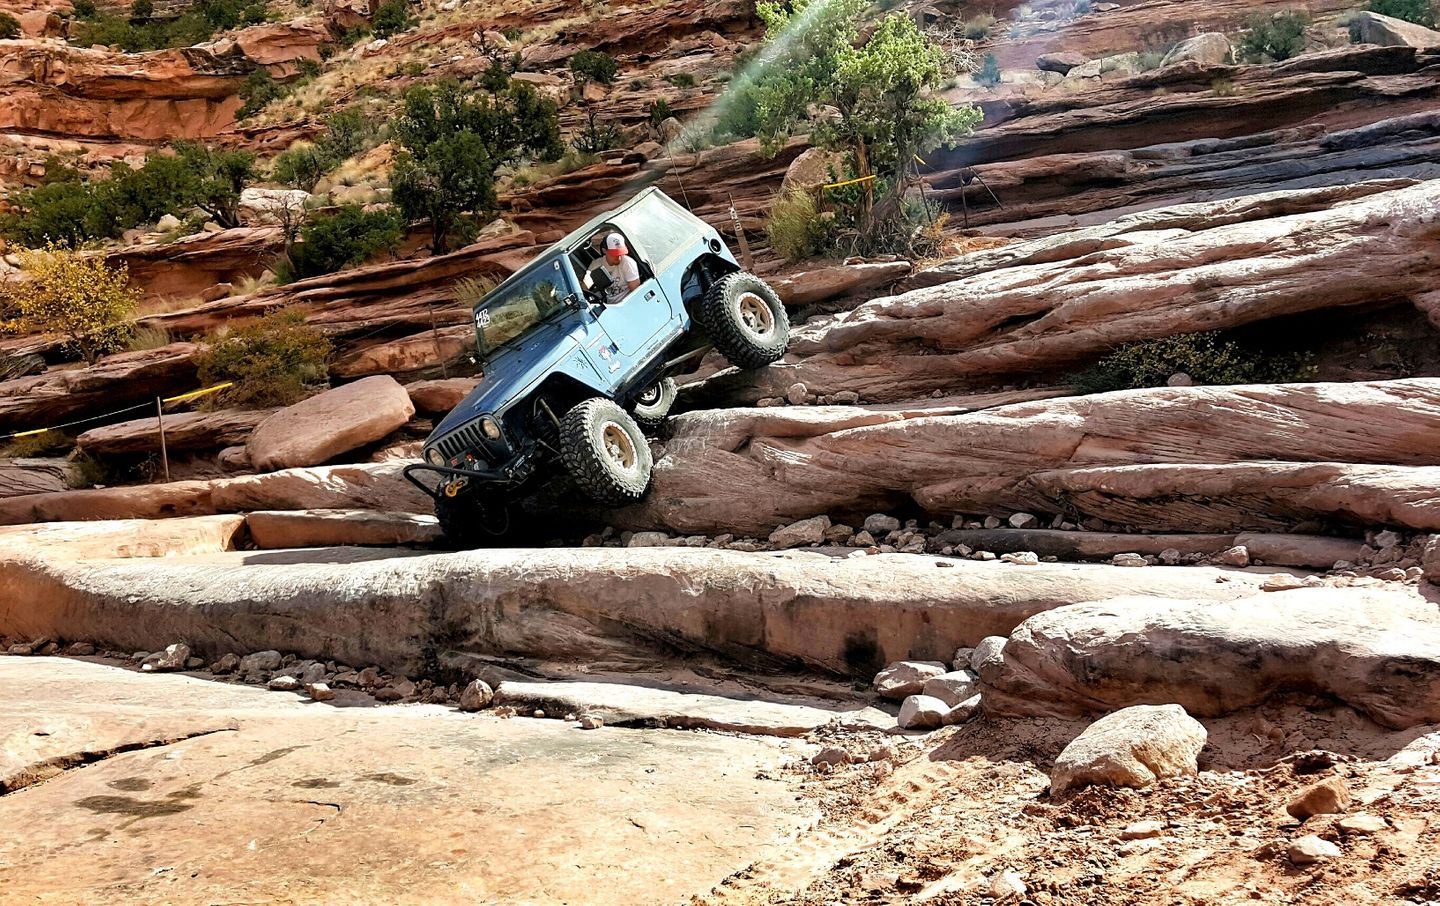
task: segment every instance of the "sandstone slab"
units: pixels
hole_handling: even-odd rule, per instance
[[[207,412],[182,412],[165,414],[163,421],[166,448],[172,451],[190,451],[213,450],[244,443],[256,426],[275,410],[223,410]],[[151,416],[90,429],[79,435],[76,444],[89,453],[101,455],[134,454],[158,454],[160,447],[160,420]]]
[[[1375,44],[1386,46],[1405,46],[1417,48],[1440,48],[1440,32],[1414,23],[1368,11],[1358,11],[1351,18],[1351,26],[1362,43]]]
[[[356,448],[380,439],[402,426],[414,415],[414,407],[402,386],[389,376],[375,376],[337,387],[278,411],[261,421],[251,434],[246,444],[254,467],[263,471],[318,465]]]
[[[480,383],[480,378],[450,378],[422,381],[406,384],[405,388],[417,412],[426,415],[446,415],[467,396]]]
[[[78,471],[70,461],[60,458],[17,458],[13,459],[0,459],[0,498],[61,491],[70,487],[79,479]]]
[[[433,543],[439,540],[441,533],[436,519],[429,515],[336,509],[332,510],[266,511],[249,512],[244,518],[251,539],[257,547],[264,549],[307,548],[341,545],[384,546]]]

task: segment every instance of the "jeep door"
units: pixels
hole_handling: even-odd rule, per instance
[[[661,287],[645,256],[645,250],[630,245],[631,253],[636,257],[641,269],[641,284],[618,302],[606,305],[600,313],[600,323],[620,352],[632,365],[646,361],[670,340],[681,327],[680,312]]]

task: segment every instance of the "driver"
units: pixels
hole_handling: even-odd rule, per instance
[[[603,270],[610,281],[610,285],[605,291],[605,303],[612,304],[618,302],[641,284],[638,264],[628,253],[623,235],[612,231],[604,239],[604,257],[596,260],[590,267],[590,271]]]

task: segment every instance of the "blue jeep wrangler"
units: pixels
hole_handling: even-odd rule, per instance
[[[563,475],[590,500],[607,507],[638,502],[650,484],[652,458],[643,430],[660,428],[676,396],[675,375],[695,370],[711,347],[742,370],[763,367],[784,356],[790,335],[787,315],[775,292],[759,278],[742,270],[715,230],[652,187],[570,233],[490,292],[473,310],[484,379],[435,429],[424,444],[423,461],[406,467],[405,476],[433,497],[442,529],[450,543],[466,546],[500,538],[509,532],[512,503]],[[640,271],[638,288],[612,288],[604,269],[592,268],[603,255],[597,241],[619,233]]]

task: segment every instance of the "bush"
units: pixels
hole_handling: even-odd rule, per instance
[[[207,41],[218,32],[264,21],[267,11],[263,0],[198,0],[176,19],[151,20],[145,6],[151,0],[141,0],[132,9],[130,18],[99,13],[93,0],[79,0],[75,4],[75,16],[84,23],[71,31],[70,42],[86,47],[91,44],[118,45],[127,52],[186,47]]]
[[[14,39],[20,37],[21,31],[19,20],[8,13],[0,12],[0,39]]]
[[[652,125],[657,127],[666,120],[675,115],[666,99],[658,99],[650,103],[649,110],[649,120]]]
[[[237,385],[223,393],[226,404],[254,408],[292,404],[307,395],[309,388],[327,381],[331,345],[319,332],[306,324],[303,312],[279,310],[264,317],[239,323],[224,333],[207,338],[197,362],[200,379],[207,385],[231,380]]]
[[[399,216],[391,210],[367,211],[357,203],[340,207],[335,213],[317,217],[300,230],[300,243],[290,251],[294,277],[300,278],[334,272],[346,266],[361,263],[383,252],[393,251],[404,238],[404,227]]]
[[[776,199],[772,205],[767,231],[772,250],[785,259],[795,261],[814,256],[824,250],[830,238],[830,225],[818,212],[815,199],[809,192],[800,191],[790,193]]]
[[[311,192],[319,181],[334,165],[315,144],[303,144],[294,146],[276,157],[271,172],[272,179],[285,185]]]
[[[573,136],[570,143],[574,150],[583,155],[595,155],[625,146],[626,136],[623,130],[612,122],[600,123],[594,110],[587,110],[585,125]]]
[[[75,17],[83,20],[92,19],[96,17],[98,13],[98,9],[94,0],[74,0],[72,5]]]
[[[618,71],[618,63],[615,58],[605,53],[585,50],[571,56],[567,64],[579,81],[593,81],[604,84],[611,84]]]
[[[273,78],[267,69],[260,68],[251,72],[242,84],[238,94],[244,103],[236,114],[239,119],[246,119],[258,113],[271,102],[286,95],[288,90]]]
[[[666,81],[678,88],[687,89],[696,87],[697,82],[694,76],[689,73],[676,73],[665,77]]]
[[[130,15],[132,22],[142,22],[149,19],[153,14],[153,4],[152,0],[135,0],[131,5]]]
[[[1198,384],[1217,385],[1303,381],[1314,377],[1314,369],[1309,354],[1296,352],[1274,353],[1253,344],[1246,344],[1224,337],[1218,330],[1136,342],[1124,345],[1076,377],[1076,382],[1085,393],[1164,386],[1171,375],[1181,372],[1188,375]]]
[[[996,20],[992,14],[982,13],[965,21],[961,27],[964,35],[967,39],[977,41],[986,39]]]
[[[1302,10],[1290,10],[1269,15],[1262,13],[1253,14],[1248,21],[1248,28],[1241,36],[1234,52],[1238,60],[1251,63],[1276,62],[1288,59],[1304,50],[1306,41],[1305,31],[1311,21],[1309,14]]]
[[[386,0],[376,11],[372,19],[372,29],[376,37],[387,38],[409,29],[414,26],[416,20],[410,16],[408,3],[404,0]]]
[[[974,73],[974,80],[982,86],[993,87],[999,84],[1001,80],[1001,73],[997,59],[994,54],[985,54],[981,68]]]
[[[21,261],[29,279],[11,284],[8,289],[9,303],[19,315],[19,327],[28,331],[59,334],[66,338],[67,345],[92,364],[102,355],[122,347],[129,336],[128,317],[138,303],[141,294],[130,285],[126,266],[109,267],[101,256],[85,255],[54,245],[41,250],[23,252]]]
[[[1368,7],[1370,12],[1403,20],[1429,28],[1435,28],[1436,22],[1435,7],[1430,0],[1370,0]]]

